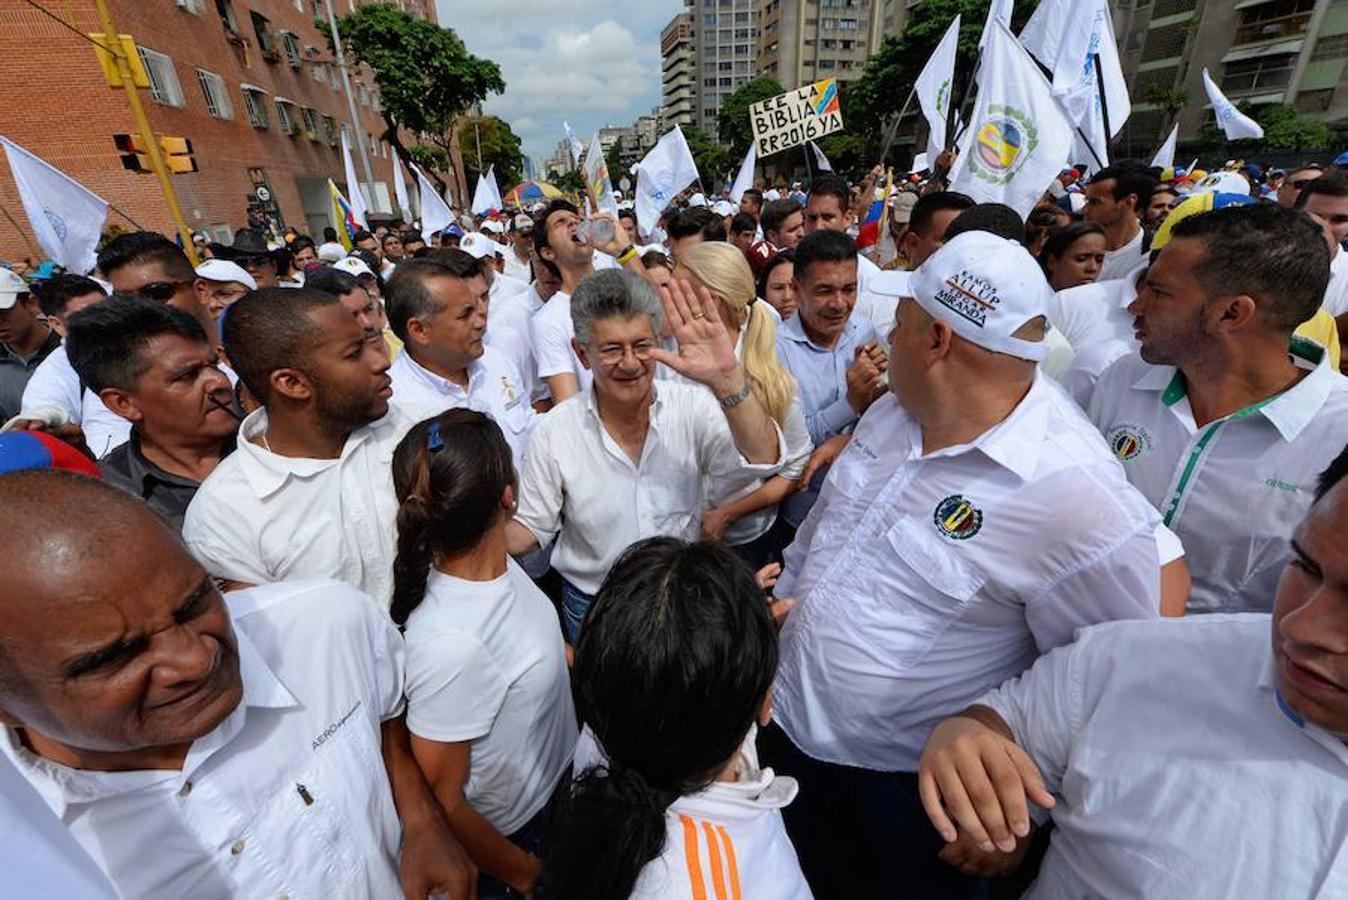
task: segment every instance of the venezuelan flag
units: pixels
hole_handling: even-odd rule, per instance
[[[872,204],[861,223],[856,241],[858,248],[865,248],[873,245],[879,240],[881,221],[884,209],[884,201],[876,200]]]
[[[329,179],[328,183],[331,202],[331,213],[334,220],[340,224],[337,228],[338,240],[348,252],[354,248],[354,236],[361,229],[354,216],[348,200],[340,192],[333,181]]]

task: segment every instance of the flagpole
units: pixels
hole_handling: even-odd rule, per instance
[[[888,153],[896,136],[902,120],[916,94],[916,83],[915,83],[908,96],[892,127],[888,130],[879,161],[879,165],[884,165]]]
[[[1104,131],[1105,150],[1108,151],[1112,136],[1104,78],[1100,60],[1100,56],[1097,52],[1093,57],[1102,116]]]
[[[130,63],[123,48],[109,10],[106,0],[95,0],[95,4],[104,32],[104,47],[116,65],[152,169],[158,181],[183,245],[183,249],[194,267],[199,262],[190,231],[185,221],[161,153],[160,147],[140,100],[134,80]]]
[[[363,128],[360,123],[354,98],[351,91],[349,74],[346,65],[344,52],[331,0],[325,2],[336,64],[340,70],[355,139],[363,170],[372,193],[374,193],[374,181],[373,172],[366,147]],[[360,191],[360,186],[349,186],[349,190]]]

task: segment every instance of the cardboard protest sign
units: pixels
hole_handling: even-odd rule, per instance
[[[832,77],[776,96],[752,105],[749,110],[757,156],[763,158],[841,130],[843,126],[837,83]]]

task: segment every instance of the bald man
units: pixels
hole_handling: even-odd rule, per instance
[[[360,591],[343,583],[311,581],[271,585],[233,593],[227,608],[215,585],[166,524],[136,499],[91,479],[59,472],[25,471],[0,477],[0,507],[26,527],[0,531],[0,555],[8,562],[0,596],[0,749],[123,897],[404,896],[421,900],[434,891],[469,897],[471,874],[414,762],[400,720],[403,673],[401,637]]]

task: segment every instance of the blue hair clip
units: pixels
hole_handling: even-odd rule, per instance
[[[435,421],[428,426],[427,447],[428,451],[433,453],[442,450],[444,446],[443,439],[441,433],[441,426],[439,422]]]

